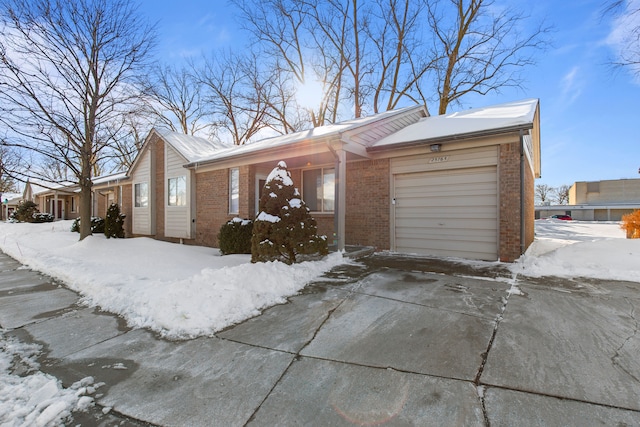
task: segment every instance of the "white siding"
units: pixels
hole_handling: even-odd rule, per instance
[[[164,194],[165,218],[165,236],[176,238],[191,238],[191,208],[191,177],[188,169],[182,167],[187,161],[168,145],[165,145],[165,181],[169,179],[181,176],[186,176],[187,183],[186,190],[186,206],[168,206],[168,194]],[[166,181],[165,184],[165,192],[168,192],[168,186]]]
[[[148,149],[139,160],[132,178],[133,182],[132,189],[133,217],[132,230],[133,234],[146,235],[151,235],[151,197],[152,199],[151,190],[151,154]],[[149,193],[149,202],[147,207],[135,207],[135,184],[144,182],[148,183]]]
[[[456,152],[444,152],[392,160],[393,188],[395,203],[392,208],[392,231],[394,250],[401,252],[490,260],[496,260],[498,252],[498,219],[497,149],[492,147]]]

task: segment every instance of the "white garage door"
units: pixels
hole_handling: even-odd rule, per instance
[[[497,210],[497,170],[495,166],[398,174],[394,176],[394,193],[395,197],[394,214],[395,250],[399,252],[413,253],[487,260],[497,260],[497,241],[498,237]]]

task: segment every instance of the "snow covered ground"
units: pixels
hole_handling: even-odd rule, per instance
[[[29,267],[59,279],[82,295],[83,303],[122,315],[131,327],[146,327],[172,338],[187,338],[209,334],[257,314],[266,307],[283,302],[315,278],[337,265],[348,262],[341,254],[333,254],[323,260],[289,266],[278,262],[251,264],[248,255],[220,256],[218,249],[173,244],[142,238],[118,240],[96,235],[79,242],[77,233],[70,233],[71,220],[45,224],[24,224],[0,223],[0,249]],[[624,280],[640,282],[640,239],[627,240],[618,223],[605,223],[551,220],[537,220],[536,225],[536,240],[521,259],[508,267],[515,273],[533,276],[587,277]],[[55,378],[38,371],[35,359],[40,350],[37,345],[20,343],[0,332],[0,426],[39,425],[62,425],[70,412],[83,409],[92,404],[92,395],[99,386],[89,376],[65,390]]]
[[[532,277],[553,276],[569,278],[574,277],[582,277],[640,282],[640,239],[627,239],[618,222],[601,222],[567,221],[551,219],[544,219],[535,221],[536,239],[520,259],[509,267],[514,272]]]

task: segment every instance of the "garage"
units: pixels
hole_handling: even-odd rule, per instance
[[[498,197],[497,168],[496,164],[473,167],[465,167],[469,153],[450,154],[446,157],[432,157],[428,159],[407,159],[404,166],[395,165],[398,170],[429,166],[436,170],[419,171],[393,174],[393,188],[394,194],[392,235],[394,236],[394,250],[400,252],[488,260],[498,260]],[[487,155],[484,162],[495,163],[495,154],[484,150]],[[475,157],[473,163],[477,163],[482,157]],[[478,152],[472,154],[477,156]]]

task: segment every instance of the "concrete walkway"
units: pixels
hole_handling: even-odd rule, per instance
[[[88,375],[105,384],[96,396],[97,406],[90,414],[75,414],[73,425],[251,426],[296,425],[539,426],[640,425],[640,337],[639,328],[640,283],[605,281],[513,278],[502,266],[483,269],[435,260],[376,255],[361,259],[359,265],[337,268],[284,305],[273,307],[257,317],[210,337],[178,342],[162,340],[145,330],[129,330],[117,317],[78,305],[78,295],[40,274],[24,269],[0,252],[0,324],[6,334],[43,345],[41,369],[61,379],[66,386]],[[515,282],[521,293],[508,293]],[[101,414],[104,407],[114,408],[106,415]]]

